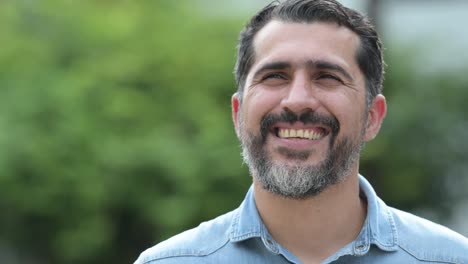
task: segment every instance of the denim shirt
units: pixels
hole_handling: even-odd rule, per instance
[[[360,233],[356,239],[342,248],[321,263],[373,263],[386,264],[403,263],[407,264],[416,263],[451,263],[455,264],[468,263],[468,239],[450,229],[413,215],[387,206],[376,194],[371,185],[363,177],[359,176],[361,194],[366,197],[368,205],[368,213]],[[299,259],[273,239],[259,216],[254,199],[253,187],[251,187],[240,207],[233,211],[201,224],[195,228],[184,232],[158,244],[142,253],[134,264],[169,264],[182,263],[237,264],[260,263],[276,264],[285,263],[302,263]]]

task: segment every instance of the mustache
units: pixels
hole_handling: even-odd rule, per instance
[[[265,141],[268,134],[269,128],[277,123],[282,122],[286,122],[292,124],[295,122],[301,122],[305,124],[318,124],[331,128],[331,135],[335,135],[339,132],[340,126],[338,120],[334,116],[330,116],[319,114],[313,111],[304,112],[299,115],[289,110],[285,110],[279,114],[267,113],[262,119],[260,125],[260,130],[262,138]]]

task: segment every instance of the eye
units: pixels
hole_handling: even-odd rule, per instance
[[[283,74],[279,73],[270,73],[263,76],[262,80],[274,79],[278,79],[285,80],[286,78]]]
[[[342,82],[340,78],[334,75],[326,73],[322,73],[324,74],[320,74],[317,79],[328,79],[335,80],[341,82]]]
[[[335,75],[328,73],[320,73],[316,78],[317,81],[325,86],[338,86],[344,84],[344,83],[342,80],[342,79]]]
[[[273,72],[271,73],[267,73],[263,75],[259,81],[259,83],[261,83],[266,86],[274,87],[281,86],[288,82],[288,78],[289,79],[287,74],[280,72]]]

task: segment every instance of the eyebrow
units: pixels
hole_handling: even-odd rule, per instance
[[[329,70],[336,71],[342,74],[346,78],[352,81],[353,79],[351,75],[344,68],[337,64],[322,60],[309,60],[305,62],[306,68],[310,69]],[[287,69],[293,67],[290,63],[283,61],[279,61],[275,62],[267,63],[262,66],[254,73],[253,78],[256,79],[260,75],[265,72],[273,70],[282,70]]]
[[[336,71],[340,73],[348,79],[352,81],[353,79],[352,77],[344,68],[337,64],[326,61],[321,60],[313,61],[310,60],[306,62],[307,68],[314,69],[329,70]]]

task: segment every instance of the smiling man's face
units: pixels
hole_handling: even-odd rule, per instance
[[[373,137],[366,132],[368,112],[366,105],[365,79],[357,64],[356,53],[359,46],[359,37],[349,29],[332,23],[290,23],[273,20],[260,30],[254,39],[255,59],[247,77],[241,105],[237,95],[233,95],[233,116],[237,132],[242,144],[244,159],[249,166],[252,175],[264,188],[282,196],[293,198],[305,198],[318,194],[328,186],[335,184],[352,173],[357,173],[359,153],[363,142]]]

